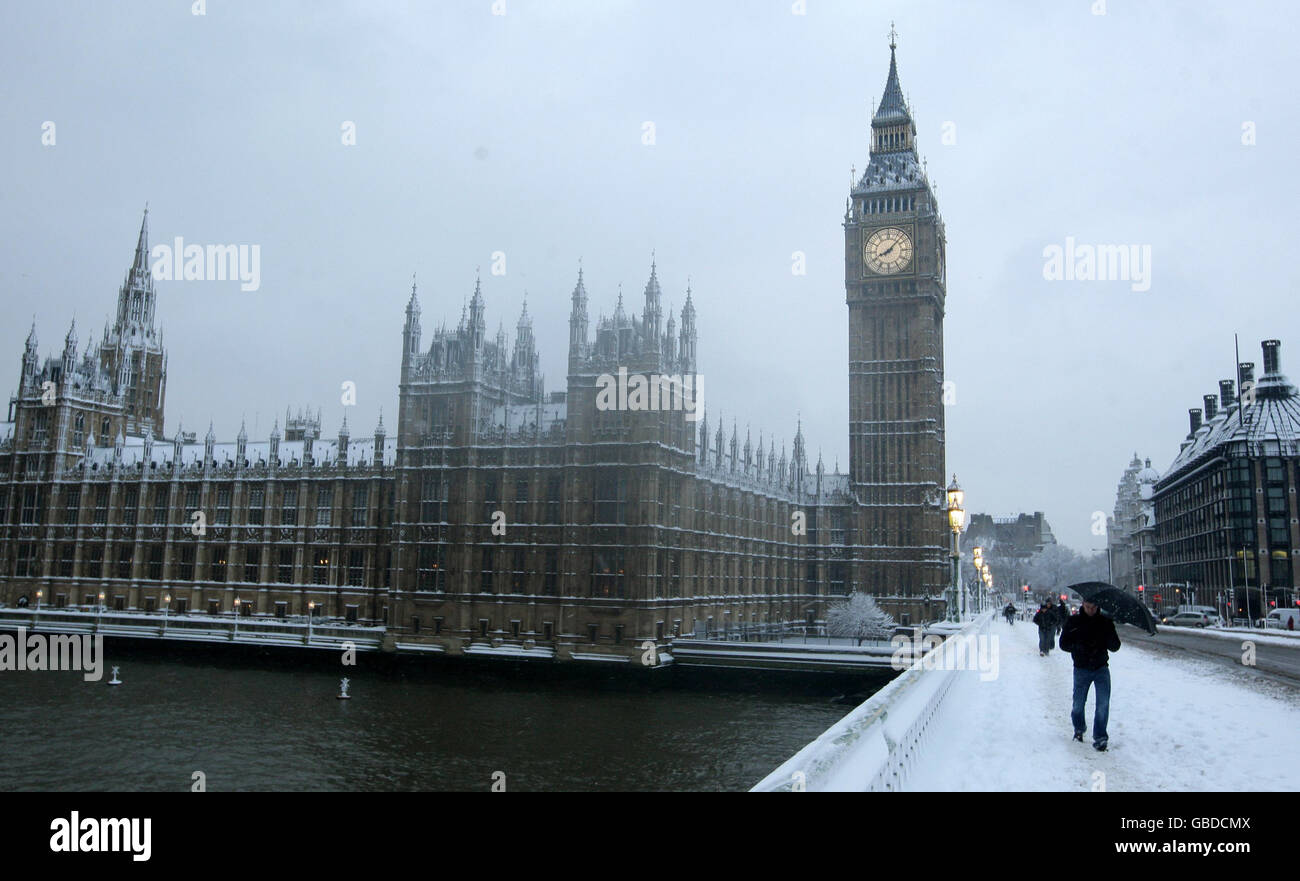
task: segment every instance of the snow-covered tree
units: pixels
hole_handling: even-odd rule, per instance
[[[827,629],[832,636],[856,639],[859,646],[864,639],[880,640],[890,636],[896,625],[895,620],[887,613],[881,609],[869,594],[862,592],[855,592],[846,599],[835,603],[829,607],[827,617]]]

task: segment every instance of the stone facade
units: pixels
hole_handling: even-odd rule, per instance
[[[217,442],[211,425],[202,441],[177,426],[172,441],[162,439],[166,356],[156,331],[145,224],[119,302],[118,317],[95,356],[75,357],[75,331],[62,358],[38,365],[33,328],[8,422],[0,424],[0,602],[31,601],[39,588],[50,605],[93,605],[101,592],[110,608],[183,611],[231,613],[272,616],[312,614],[386,625],[390,646],[437,653],[626,662],[643,658],[647,640],[662,648],[674,634],[740,630],[765,623],[821,621],[828,600],[857,588],[869,591],[904,624],[942,618],[947,571],[944,555],[942,370],[943,230],[929,185],[916,169],[912,127],[892,59],[886,100],[873,123],[872,165],[852,190],[845,220],[851,357],[851,474],[827,473],[821,460],[812,463],[800,424],[789,449],[702,408],[694,293],[687,284],[680,317],[664,312],[659,268],[653,258],[638,315],[627,310],[620,290],[612,316],[589,320],[587,282],[580,267],[572,294],[566,387],[546,392],[526,303],[510,345],[503,330],[487,337],[487,296],[478,282],[458,325],[424,337],[416,285],[406,305],[397,418],[392,438],[381,420],[371,436],[353,440],[345,418],[335,438],[322,437],[320,415],[286,416],[265,441]],[[886,276],[863,269],[863,242],[884,227],[909,230],[917,256]],[[666,394],[650,399],[643,377]]]

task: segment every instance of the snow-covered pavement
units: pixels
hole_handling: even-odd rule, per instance
[[[988,632],[999,638],[999,677],[983,682],[977,672],[963,673],[948,694],[940,728],[930,741],[905,788],[920,791],[1090,791],[1300,791],[1300,764],[1293,758],[1300,739],[1300,690],[1253,677],[1251,671],[1198,660],[1173,659],[1126,643],[1110,659],[1112,678],[1108,752],[1096,753],[1090,743],[1094,699],[1090,693],[1085,715],[1090,730],[1083,744],[1072,741],[1069,716],[1072,684],[1072,658],[1058,649],[1045,658],[1038,656],[1036,627],[997,620]],[[1121,642],[1134,630],[1120,626]]]

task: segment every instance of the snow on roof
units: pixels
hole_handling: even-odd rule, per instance
[[[373,463],[374,439],[369,437],[349,440],[346,461],[348,467],[368,466]],[[313,467],[338,466],[339,454],[337,439],[316,439],[312,445]],[[279,445],[279,467],[301,466],[304,460],[305,441],[281,441]],[[121,463],[123,467],[133,467],[144,461],[144,439],[140,437],[124,438]],[[174,441],[154,439],[150,459],[157,468],[170,467],[175,451]],[[245,458],[251,467],[263,466],[269,461],[271,444],[267,442],[248,442],[245,446]],[[231,467],[236,463],[237,445],[234,441],[213,444],[213,459],[217,468]],[[202,466],[205,445],[201,442],[180,444],[180,460],[182,467]],[[105,467],[114,460],[114,447],[93,447],[88,462],[99,467]],[[396,438],[384,440],[383,465],[394,466],[396,455]]]

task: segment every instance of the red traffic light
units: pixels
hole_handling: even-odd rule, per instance
[[[1026,592],[1026,594],[1029,590],[1029,586],[1027,585],[1026,584],[1023,588],[1023,592]]]
[[[1144,589],[1144,585],[1138,585],[1137,589],[1139,593],[1144,593],[1145,587]]]

